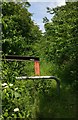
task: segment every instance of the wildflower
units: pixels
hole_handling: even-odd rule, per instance
[[[2,85],[3,87],[7,86],[7,83],[3,83]]]
[[[14,85],[10,83],[9,85],[10,87]]]
[[[4,88],[8,88],[8,86],[4,86]]]
[[[15,88],[15,90],[18,90],[18,88]]]
[[[19,110],[19,108],[15,108],[14,111],[14,112],[18,112]]]

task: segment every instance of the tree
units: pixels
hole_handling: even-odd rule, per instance
[[[39,35],[39,37],[41,36],[41,32],[38,27],[38,26],[34,24],[34,23],[31,19],[32,14],[28,12],[28,7],[31,5],[27,2],[23,3],[19,3],[9,2],[8,3],[4,2],[2,5],[2,30],[3,34],[2,35],[3,39],[2,48],[4,54],[21,54],[19,55],[23,54],[24,56],[24,54],[28,55],[29,54],[34,54],[30,51],[32,51],[32,47],[34,43],[38,41],[41,38],[38,38]],[[34,34],[33,32],[34,30]]]
[[[47,45],[47,41],[49,44],[49,49],[46,50],[46,54],[48,54],[48,56],[49,60],[54,62],[54,63],[58,65],[61,70],[59,74],[61,78],[62,79],[70,83],[77,83],[77,73],[78,69],[77,65],[78,51],[77,45],[78,43],[77,38],[78,40],[78,18],[77,14],[78,8],[78,2],[73,2],[75,3],[66,3],[66,5],[61,7],[57,7],[53,9],[49,9],[51,10],[51,14],[54,13],[54,18],[53,16],[52,22],[48,23],[45,24],[45,30],[46,30],[44,38],[45,36],[46,38],[46,47]]]

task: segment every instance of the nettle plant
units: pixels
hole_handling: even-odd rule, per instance
[[[3,62],[2,65],[2,75],[3,79],[2,84],[2,118],[6,119],[7,118],[28,118],[35,117],[35,109],[36,105],[35,104],[37,103],[35,103],[37,95],[38,89],[37,91],[38,87],[37,89],[39,83],[36,81],[21,81],[23,80],[19,81],[15,79],[17,78],[15,78],[20,72],[19,66],[18,63],[14,62],[9,63],[7,62]]]
[[[5,118],[12,118],[10,117],[19,118],[17,117],[22,118],[20,117],[29,118],[27,117],[31,116],[31,109],[30,109],[33,104],[32,97],[29,90],[27,89],[26,91],[25,86],[26,88],[25,83],[21,84],[18,82],[19,85],[15,86],[17,85],[7,82],[9,83],[3,83],[2,86],[2,105],[3,103],[2,112],[2,117]]]

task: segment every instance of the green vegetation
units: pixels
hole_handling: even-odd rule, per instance
[[[78,35],[78,17],[77,13],[78,9],[78,2],[68,3],[64,6],[51,9],[52,8],[47,8],[47,12],[54,15],[50,23],[46,17],[44,18],[45,28],[45,32],[43,36],[42,33],[37,25],[35,25],[31,18],[32,14],[28,12],[28,7],[30,7],[30,3],[26,2],[25,3],[3,2],[2,5],[2,55],[20,55],[33,56],[40,57],[40,63],[41,75],[52,75],[57,76],[60,80],[61,85],[60,86],[60,95],[57,94],[56,86],[56,82],[55,81],[47,80],[32,80],[34,81],[28,80],[22,80],[20,81],[15,78],[17,76],[34,76],[34,62],[25,61],[27,62],[21,61],[17,62],[17,61],[12,62],[2,61],[0,67],[1,65],[2,73],[2,79],[3,77],[2,83],[0,81],[0,87],[2,85],[2,91],[0,90],[2,93],[2,111],[1,118],[4,120],[15,118],[22,118],[30,120],[33,118],[36,120],[43,118],[77,118],[78,109],[78,102],[77,104],[78,96],[77,98],[78,90],[77,86],[78,84],[77,76],[78,70],[78,66],[77,62],[78,56],[78,41],[77,43]]]

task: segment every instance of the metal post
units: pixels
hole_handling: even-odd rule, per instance
[[[60,93],[60,82],[57,77],[53,76],[29,76],[31,77],[27,76],[24,76],[20,77],[16,77],[17,80],[24,80],[29,79],[29,80],[42,79],[46,80],[47,79],[52,79],[53,80],[54,79],[57,83],[57,91],[59,95]]]
[[[34,80],[35,79],[46,79],[44,80],[49,79],[54,79],[57,83],[57,91],[59,95],[60,93],[60,82],[57,77],[53,76],[33,76],[29,77],[27,76],[23,76],[21,77],[16,77],[17,80],[21,80],[30,79]],[[37,57],[30,57],[24,56],[12,55],[8,55],[6,56],[2,56],[3,60],[7,60],[10,61],[8,60],[14,61],[14,60],[18,61],[29,60],[39,61],[39,58]],[[39,70],[38,71],[37,69],[37,71],[39,75]],[[39,69],[39,64],[38,65],[38,69]]]

